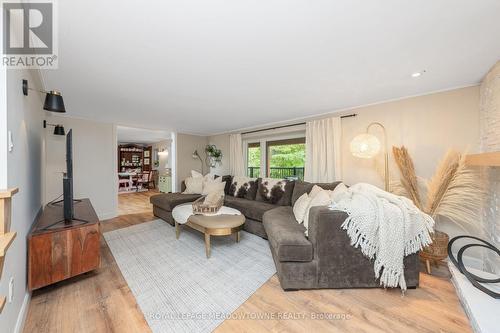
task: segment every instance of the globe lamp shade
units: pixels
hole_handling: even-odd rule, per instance
[[[351,142],[350,145],[350,150],[353,156],[367,159],[372,158],[380,152],[381,146],[379,139],[375,136],[367,133],[357,135]]]

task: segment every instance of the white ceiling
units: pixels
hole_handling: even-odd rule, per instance
[[[120,143],[128,143],[149,144],[156,143],[161,141],[170,140],[171,136],[169,132],[166,131],[145,129],[122,126],[117,126],[117,141]]]
[[[175,0],[153,1],[111,0],[59,1],[59,70],[43,71],[47,88],[62,90],[69,115],[149,128],[208,134],[288,120],[386,100],[475,84],[500,57],[500,0],[440,0],[426,1],[404,0],[258,0],[254,1],[232,0]],[[427,73],[418,78],[411,78],[411,73],[425,69]]]

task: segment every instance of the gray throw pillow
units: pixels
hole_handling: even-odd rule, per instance
[[[318,185],[320,187],[325,190],[331,190],[333,191],[337,185],[341,183],[342,182],[338,181],[330,183],[313,183],[301,181],[297,181],[296,180],[291,199],[291,205],[294,205],[297,200],[302,194],[310,192],[314,185]]]

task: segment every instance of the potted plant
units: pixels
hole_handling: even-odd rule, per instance
[[[210,145],[210,144],[205,147],[205,152],[207,156],[206,161],[207,165],[210,167],[214,167],[218,164],[222,164],[222,159],[223,155],[221,150],[216,147],[216,145]]]
[[[429,180],[419,181],[414,170],[413,162],[406,148],[402,147],[393,147],[394,157],[400,171],[401,178],[399,182],[393,184],[392,192],[406,196],[412,200],[417,207],[434,218],[437,225],[442,218],[447,218],[463,228],[472,225],[477,220],[484,194],[479,181],[479,174],[477,170],[468,168],[465,162],[466,155],[456,151],[449,150],[437,167],[433,177]],[[430,262],[436,263],[446,258],[449,236],[441,231],[436,230],[432,236],[433,243],[420,252],[420,256],[426,263],[428,273],[430,273]],[[426,192],[425,196],[421,195],[422,189]]]

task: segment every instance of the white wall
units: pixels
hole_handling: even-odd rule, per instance
[[[7,70],[1,66],[0,71],[0,135],[0,189],[3,189],[7,187]]]
[[[342,119],[343,171],[343,178],[346,183],[367,182],[383,187],[383,181],[376,169],[374,161],[357,158],[351,155],[349,148],[349,144],[353,137],[365,131],[368,124],[375,121],[380,122],[387,128],[389,150],[394,145],[398,146],[403,145],[407,147],[414,161],[417,175],[423,177],[428,178],[433,174],[437,164],[450,147],[464,152],[469,146],[470,151],[477,151],[479,141],[479,91],[477,86],[455,90],[400,100],[351,110],[357,117]],[[393,177],[399,174],[390,151],[390,167]],[[372,128],[370,132],[382,138],[381,133],[377,128]],[[382,166],[383,161],[379,159],[378,165]]]
[[[171,168],[172,166],[172,157],[171,140],[165,140],[163,141],[157,142],[152,144],[152,148],[153,154],[154,155],[155,148],[159,150],[157,151],[161,151],[165,148],[168,152],[168,156],[162,156],[160,155],[158,156],[159,160],[159,166],[155,168],[153,164],[153,168],[159,171],[159,175],[164,173],[166,168]]]
[[[230,174],[229,163],[230,157],[229,142],[229,134],[222,134],[220,135],[210,136],[208,139],[209,144],[216,145],[216,147],[222,151],[223,156],[222,163],[213,168],[210,168],[210,171],[215,174],[222,176]]]
[[[43,148],[42,120],[45,113],[42,109],[43,102],[39,93],[31,91],[27,97],[22,94],[21,83],[23,78],[28,79],[30,86],[38,89],[42,88],[38,80],[37,72],[24,70],[7,70],[6,100],[7,104],[7,127],[12,133],[14,145],[13,151],[7,153],[7,187],[19,187],[19,193],[14,196],[12,203],[12,217],[11,230],[17,232],[17,236],[7,253],[0,282],[0,295],[8,295],[8,286],[10,278],[14,277],[14,285],[13,302],[6,304],[0,317],[0,332],[13,332],[22,325],[29,298],[26,279],[27,273],[27,235],[32,224],[41,208],[42,202],[42,174],[43,166],[42,162]],[[6,143],[2,139],[2,144]]]
[[[48,122],[54,124],[62,124],[67,132],[71,129],[73,130],[73,159],[74,181],[73,185],[75,198],[89,198],[100,219],[107,219],[117,216],[118,199],[117,195],[117,150],[116,127],[112,124],[103,123],[67,117],[55,116],[53,115],[47,118]],[[65,156],[65,137],[53,135],[53,127],[47,127],[45,131],[46,143],[46,170],[45,174],[46,186],[44,203],[48,203],[62,194],[62,172],[66,171]]]
[[[208,142],[208,138],[204,136],[200,136],[178,133],[176,137],[176,148],[175,150],[176,156],[175,160],[177,164],[176,173],[176,190],[181,191],[181,182],[190,175],[191,170],[196,170],[201,172],[201,163],[199,159],[192,159],[192,153],[197,150],[203,161],[203,172],[207,173],[209,169],[206,165],[204,160],[205,156],[204,150]]]

